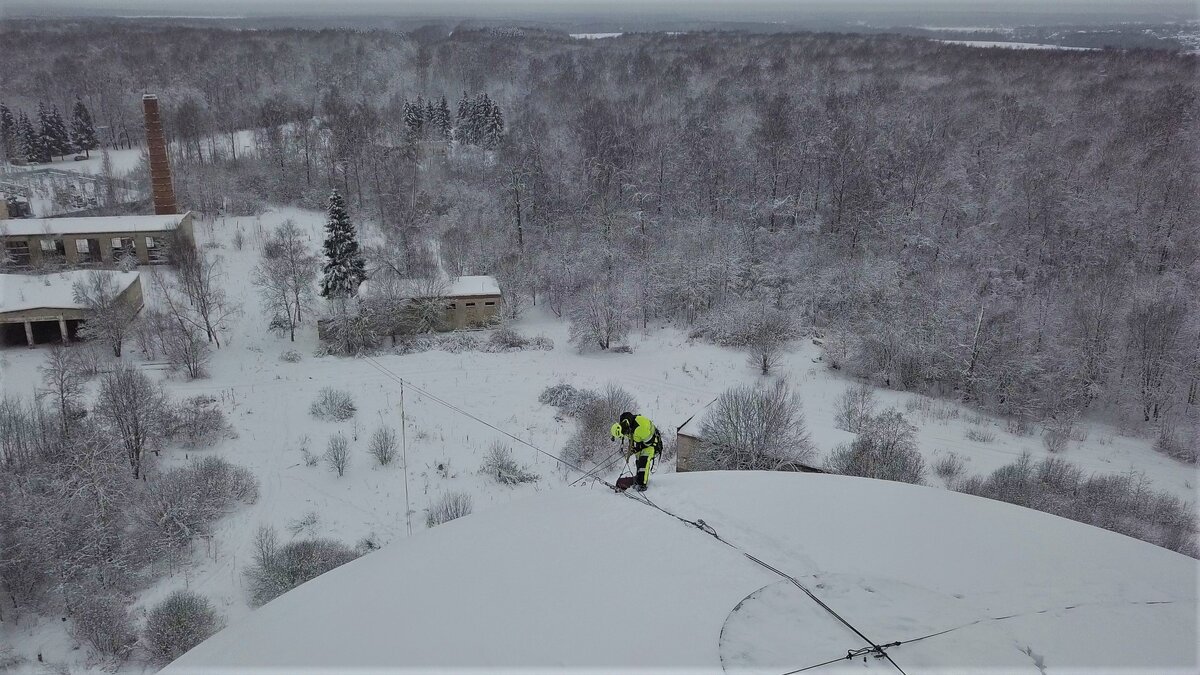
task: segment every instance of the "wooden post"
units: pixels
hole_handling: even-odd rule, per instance
[[[69,342],[69,333],[67,324],[65,318],[61,317],[58,320],[62,342],[65,344]]]
[[[32,322],[29,321],[25,321],[24,324],[28,347],[32,348],[35,346],[34,337],[32,329]]]

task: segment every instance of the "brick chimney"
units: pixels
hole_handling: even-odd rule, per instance
[[[178,214],[173,186],[165,137],[161,121],[157,95],[147,94],[142,97],[150,167],[154,208],[155,214]]]

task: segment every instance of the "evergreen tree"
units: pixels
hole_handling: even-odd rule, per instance
[[[53,124],[50,118],[50,113],[44,104],[39,103],[38,110],[38,123],[31,148],[30,160],[45,163],[51,162],[54,146],[53,133],[52,128]]]
[[[90,157],[90,150],[97,148],[99,144],[97,138],[92,118],[89,111],[83,102],[77,97],[74,107],[71,134],[71,141],[77,149],[84,151],[86,156]]]
[[[342,299],[355,296],[359,286],[366,279],[365,264],[360,252],[355,228],[351,221],[342,196],[335,189],[329,197],[328,216],[324,246],[326,261],[323,268],[323,276],[321,282],[321,296],[332,299]]]
[[[29,117],[23,111],[19,114],[18,121],[18,155],[29,161],[41,161],[39,136]]]
[[[483,146],[488,149],[494,149],[500,146],[504,130],[504,123],[499,106],[494,103],[489,101],[483,124],[482,139]]]
[[[470,102],[468,99],[467,92],[464,90],[457,107],[457,121],[461,126],[468,117],[470,110]]]
[[[18,131],[16,119],[9,108],[4,104],[0,102],[0,154],[5,159],[10,159],[16,157],[18,153]]]
[[[414,137],[419,135],[423,126],[422,111],[417,104],[405,101],[404,106],[404,121],[407,129],[408,135]]]
[[[57,155],[63,158],[74,151],[68,127],[57,106],[52,106],[48,115],[49,131],[49,143],[48,152],[52,155]]]
[[[450,139],[452,122],[450,112],[446,98],[442,96],[440,101],[440,105],[437,112],[436,126],[442,139]]]

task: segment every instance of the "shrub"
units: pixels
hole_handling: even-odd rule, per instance
[[[868,419],[874,414],[876,403],[873,388],[864,382],[853,386],[847,387],[835,405],[835,426],[848,432],[859,433]]]
[[[858,436],[849,446],[843,445],[836,449],[827,461],[827,469],[834,473],[920,484],[923,480],[925,471],[923,459],[915,446],[914,429],[898,411],[890,409],[876,417],[870,418]]]
[[[963,460],[956,453],[951,453],[939,459],[934,465],[934,472],[949,484],[954,482],[963,474],[965,467]]]
[[[168,664],[215,633],[220,627],[217,615],[211,602],[198,594],[183,589],[171,594],[149,612],[143,634],[143,640],[157,660]]]
[[[208,533],[212,523],[225,514],[236,503],[252,504],[259,496],[258,484],[252,473],[245,468],[236,466],[219,457],[206,457],[194,461],[188,466],[169,471],[148,483],[140,515],[143,522],[152,533],[157,544],[166,551],[178,551],[197,537]]]
[[[500,483],[506,485],[511,485],[537,481],[540,477],[515,461],[511,449],[502,443],[497,441],[490,446],[488,454],[480,468],[480,472],[493,477]]]
[[[327,539],[296,539],[280,547],[274,529],[263,527],[256,533],[254,561],[245,573],[249,591],[249,603],[256,608],[289,590],[324,573],[353,560],[358,557],[355,551],[335,541]]]
[[[344,421],[353,417],[357,411],[351,393],[329,387],[325,387],[320,390],[317,398],[310,406],[310,414],[319,419],[327,421]]]
[[[810,461],[814,454],[807,432],[800,400],[784,383],[778,382],[770,387],[743,386],[726,391],[712,404],[701,426],[701,443],[696,461],[698,468],[706,470],[775,470],[784,465]]]
[[[1190,429],[1185,429],[1172,425],[1164,424],[1160,429],[1154,444],[1154,449],[1159,452],[1179,461],[1189,464],[1196,464],[1200,456],[1200,426],[1195,426]]]
[[[1029,507],[1132,536],[1195,557],[1199,554],[1196,548],[1196,515],[1193,506],[1168,493],[1153,490],[1143,476],[1136,474],[1094,474],[1087,477],[1078,467],[1058,457],[1050,457],[1035,464],[1027,452],[1014,463],[1001,467],[985,478],[974,477],[960,482],[956,487],[957,491]]]
[[[214,397],[196,396],[184,400],[171,412],[170,419],[171,425],[169,438],[178,441],[186,447],[194,448],[208,446],[230,433],[230,429],[223,412]]]
[[[396,455],[397,447],[396,432],[388,426],[381,426],[374,431],[370,440],[368,448],[368,452],[376,459],[380,466],[387,466],[393,461]]]
[[[1053,453],[1064,451],[1073,434],[1076,416],[1071,413],[1063,413],[1044,424],[1043,443],[1047,450]]]
[[[599,396],[596,392],[586,389],[579,389],[569,384],[564,383],[547,387],[539,397],[539,402],[558,408],[561,414],[568,417],[574,417],[581,414],[588,404],[598,400]]]
[[[450,492],[445,494],[436,502],[430,506],[427,518],[427,527],[433,527],[472,513],[472,499],[468,494],[461,492]]]
[[[967,439],[977,442],[986,443],[990,443],[995,441],[996,437],[995,433],[989,430],[972,428],[967,430],[965,434]]]
[[[96,653],[105,657],[123,658],[132,650],[137,640],[133,619],[123,602],[115,596],[106,594],[88,594],[75,608],[72,614],[71,634],[76,640],[88,644]]]
[[[636,402],[631,394],[618,386],[610,383],[600,395],[584,404],[576,419],[576,430],[569,440],[565,454],[576,463],[590,462],[597,456],[611,451],[611,425],[618,420],[621,413],[636,410]]]
[[[348,442],[343,434],[337,433],[330,437],[323,458],[330,470],[335,472],[339,477],[343,476],[349,462],[349,455]]]
[[[294,350],[289,350],[282,353],[279,357],[281,361],[289,363],[297,363],[301,361],[302,357],[300,353]]]
[[[506,327],[495,331],[488,339],[488,345],[495,349],[506,350],[521,350],[526,348],[529,344],[529,340],[512,329]]]
[[[316,465],[320,461],[320,457],[312,452],[309,448],[311,441],[310,436],[306,435],[299,438],[299,452],[301,453],[305,466],[311,467]]]

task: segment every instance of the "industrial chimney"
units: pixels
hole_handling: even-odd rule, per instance
[[[161,121],[157,96],[153,94],[145,94],[143,98],[144,117],[150,167],[154,208],[155,214],[177,214],[177,209],[165,137]]]

